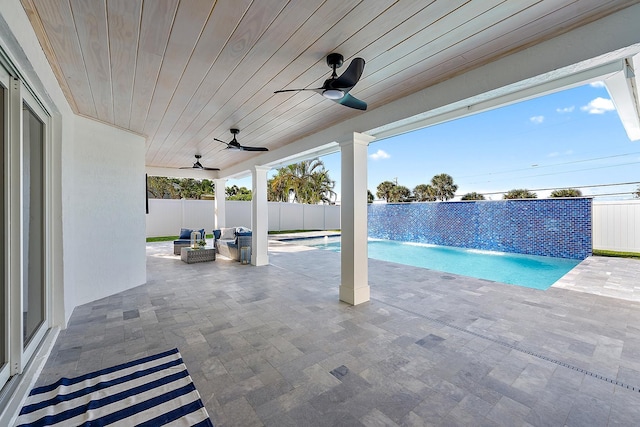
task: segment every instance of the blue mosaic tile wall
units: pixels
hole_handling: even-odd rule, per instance
[[[368,209],[368,237],[376,238],[516,253],[576,259],[583,259],[592,254],[592,199],[588,198],[552,199],[418,203],[400,204],[369,204]]]

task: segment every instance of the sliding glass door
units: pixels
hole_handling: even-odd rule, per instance
[[[0,223],[2,229],[2,241],[0,251],[0,388],[6,385],[11,378],[22,373],[49,328],[49,288],[46,271],[47,211],[47,137],[49,117],[42,106],[21,81],[13,76],[0,63],[0,138],[2,142],[0,157]]]
[[[20,372],[24,368],[31,358],[48,328],[48,297],[45,269],[45,221],[47,208],[45,201],[45,179],[46,135],[48,116],[35,98],[21,85],[21,157],[19,174],[21,183],[20,189],[21,197],[20,207],[21,229],[13,230],[19,232],[21,245],[19,249],[12,246],[12,251],[19,251],[22,274],[21,283],[15,291],[20,293],[20,311],[14,318],[20,325],[12,325],[11,331],[20,335]],[[17,175],[12,171],[12,177]]]
[[[43,324],[45,317],[45,284],[43,259],[44,203],[43,157],[44,141],[44,124],[30,106],[25,102],[23,106],[23,168],[22,172],[23,186],[23,255],[22,259],[23,269],[22,300],[22,328],[24,348],[30,343],[39,326]]]

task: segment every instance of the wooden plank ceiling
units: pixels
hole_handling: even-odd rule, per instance
[[[331,74],[325,62],[326,54],[337,51],[345,56],[344,70],[353,57],[363,57],[367,64],[362,78],[350,94],[368,103],[369,110],[622,9],[637,2],[626,0],[465,0],[291,0],[21,0],[68,101],[76,113],[147,136],[146,166],[165,167],[191,166],[194,154],[203,154],[202,164],[223,169],[257,154],[227,150],[212,138],[230,140],[230,127],[242,129],[238,139],[243,145],[261,145],[273,150],[364,112],[341,106],[313,92],[274,94],[275,89],[317,87]]]

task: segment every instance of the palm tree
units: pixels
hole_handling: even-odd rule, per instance
[[[554,198],[569,197],[582,197],[582,193],[580,190],[572,188],[568,188],[566,189],[554,190],[550,195],[550,197]]]
[[[390,181],[384,181],[377,186],[376,196],[380,199],[384,199],[387,203],[388,202],[392,201],[394,188],[396,187],[396,184]]]
[[[431,185],[427,184],[419,184],[414,188],[413,193],[417,201],[436,201],[436,191]]]
[[[472,192],[466,194],[461,197],[461,200],[485,200],[485,196],[476,192]]]
[[[268,181],[268,201],[289,202],[291,187],[291,171],[287,166],[282,168],[278,169],[276,175]]]
[[[411,193],[410,189],[405,186],[397,185],[396,185],[392,193],[392,201],[395,202],[407,202],[411,201]]]
[[[444,173],[434,176],[431,181],[431,184],[435,191],[435,195],[438,200],[445,201],[453,198],[458,187],[458,186],[454,184],[453,178],[449,175]]]
[[[335,185],[335,181],[331,180],[328,172],[324,167],[324,163],[320,160],[316,158],[311,160],[289,165],[285,167],[278,169],[276,174],[269,182],[269,200],[276,201],[291,201],[301,203],[313,204],[322,203],[331,203],[336,194],[334,190]]]
[[[533,198],[537,198],[537,194],[533,193],[526,189],[514,189],[504,194],[503,199],[518,199]]]

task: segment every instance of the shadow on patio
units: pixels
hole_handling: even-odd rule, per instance
[[[75,309],[68,328],[62,332],[38,382],[39,386],[64,376],[73,376],[178,347],[215,425],[219,426],[454,425],[634,425],[640,416],[640,303],[557,288],[541,291],[372,260],[368,261],[372,301],[353,308],[338,301],[340,256],[334,252],[297,249],[293,245],[271,242],[270,265],[262,267],[245,266],[219,258],[214,263],[186,264],[173,254],[169,243],[147,245],[148,284]]]

